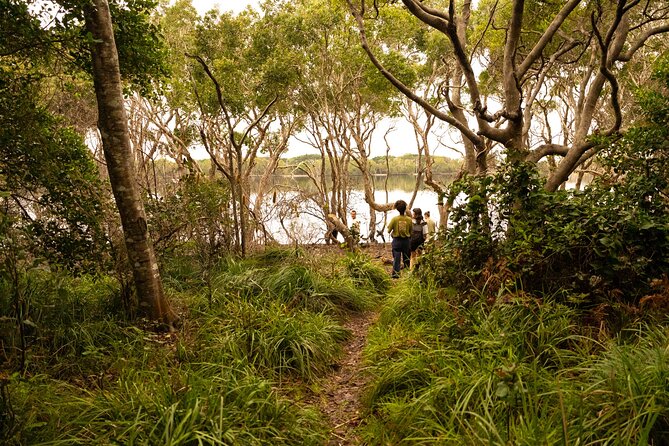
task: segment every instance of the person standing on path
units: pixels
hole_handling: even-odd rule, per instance
[[[412,230],[410,240],[410,268],[412,269],[416,266],[418,257],[422,250],[424,243],[427,239],[428,235],[428,228],[427,224],[423,219],[422,209],[418,208],[414,208],[412,212],[413,217],[412,226]]]
[[[351,235],[354,240],[354,244],[359,244],[361,240],[366,240],[364,229],[365,230],[362,220],[357,218],[357,214],[356,210],[351,210],[350,217],[351,217],[350,224],[350,229]]]
[[[398,278],[402,264],[406,268],[410,267],[410,238],[412,226],[412,219],[406,215],[407,203],[403,200],[397,200],[394,207],[400,214],[392,218],[387,227],[387,230],[393,238],[391,243],[393,259],[393,267],[392,278]]]
[[[428,237],[427,240],[433,240],[436,236],[436,223],[433,219],[432,221],[430,211],[426,211],[424,214],[425,219],[425,223],[427,224],[428,233]]]

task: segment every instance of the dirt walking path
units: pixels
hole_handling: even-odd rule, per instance
[[[361,439],[356,435],[355,431],[362,421],[361,406],[361,397],[369,378],[365,373],[363,364],[362,351],[367,344],[367,340],[369,329],[377,320],[379,315],[377,311],[371,311],[352,316],[342,324],[351,331],[352,335],[348,342],[344,345],[342,359],[333,367],[333,371],[319,380],[320,388],[306,397],[307,403],[318,408],[327,419],[332,430],[327,446],[356,446],[361,444]],[[379,262],[390,276],[392,265],[390,244],[379,244],[365,245],[361,250],[375,261]],[[318,245],[314,249],[330,250],[334,247],[323,245]]]
[[[361,396],[368,379],[363,370],[362,351],[366,344],[369,328],[377,320],[378,312],[366,312],[352,317],[345,323],[346,327],[352,331],[352,337],[344,347],[344,355],[331,375],[324,377],[322,388],[316,404],[329,420],[332,427],[332,431],[328,446],[360,445],[360,441],[355,434],[355,430],[361,422]]]

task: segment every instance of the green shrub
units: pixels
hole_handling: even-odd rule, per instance
[[[559,191],[554,193],[545,192],[533,166],[525,163],[503,167],[494,179],[466,179],[463,185],[453,187],[453,193],[464,193],[469,197],[453,211],[454,227],[443,236],[441,244],[424,256],[425,267],[417,272],[423,280],[433,282],[440,286],[454,286],[468,292],[483,290],[487,297],[496,297],[509,287],[536,295],[572,297],[582,295],[581,302],[591,307],[599,303],[620,301],[634,305],[650,291],[652,280],[661,277],[669,266],[669,214],[639,206],[638,197],[618,194],[604,184],[594,184],[584,192]]]
[[[343,260],[344,265],[348,274],[356,284],[367,289],[374,291],[379,294],[385,293],[390,287],[392,283],[386,271],[379,265],[371,262],[368,257],[354,253],[349,253]]]

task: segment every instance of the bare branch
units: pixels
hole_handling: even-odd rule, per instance
[[[448,35],[448,28],[452,23],[453,14],[445,15],[442,12],[430,7],[419,1],[413,0],[403,0],[403,3],[412,14],[424,23]],[[451,0],[450,5],[452,10],[453,3]]]
[[[625,62],[630,61],[633,56],[645,43],[649,38],[655,35],[669,32],[669,23],[664,25],[660,26],[647,30],[633,42],[630,46],[627,51],[618,56],[616,60]]]
[[[188,53],[185,53],[185,56],[193,59],[197,61],[202,67],[207,75],[213,83],[215,87],[218,102],[224,114],[225,119],[228,125],[230,135],[231,141],[236,147],[236,142],[234,138],[234,127],[231,121],[231,119],[226,106],[223,99],[222,90],[218,81],[211,71],[207,64],[201,56],[197,55],[192,55]]]
[[[451,116],[439,110],[421,98],[394,76],[383,66],[370,49],[368,44],[363,20],[361,15],[352,5],[351,0],[346,0],[358,24],[363,48],[372,62],[386,79],[388,79],[399,91],[424,108],[430,113],[460,130],[464,136],[476,144],[481,144],[481,138],[464,124],[458,121]]]
[[[566,156],[570,149],[570,147],[564,145],[556,144],[543,144],[532,151],[528,157],[528,161],[535,163],[539,161],[543,158],[550,155],[555,155]]]
[[[542,36],[537,42],[532,50],[528,54],[523,62],[517,67],[517,75],[520,79],[525,75],[534,62],[539,58],[545,48],[552,39],[563,23],[571,13],[581,2],[580,0],[571,0],[565,4],[555,17]]]
[[[483,40],[484,39],[488,29],[491,25],[499,3],[499,0],[496,0],[492,8],[488,18],[488,21],[479,39],[473,47],[471,51],[472,58],[476,51],[476,50]],[[470,62],[471,64],[471,57]]]

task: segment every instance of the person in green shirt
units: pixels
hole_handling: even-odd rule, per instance
[[[393,259],[393,267],[392,278],[398,278],[402,263],[406,269],[410,264],[410,238],[412,227],[412,219],[406,213],[407,203],[403,200],[397,200],[393,208],[400,214],[392,218],[387,227],[387,230],[390,234],[392,238],[392,243],[391,243]]]

